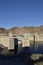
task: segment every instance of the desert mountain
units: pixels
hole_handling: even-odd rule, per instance
[[[6,34],[7,32],[8,34],[8,30],[4,28],[0,28],[0,33]]]
[[[27,32],[33,33],[38,32],[39,33],[43,33],[43,25],[38,27],[30,26],[26,26],[19,28],[21,27],[13,27],[8,30],[3,28],[0,28],[0,33],[5,33],[3,34],[7,33],[6,34],[9,32],[16,33],[14,34],[18,34],[29,33]]]

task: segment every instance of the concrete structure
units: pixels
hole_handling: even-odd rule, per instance
[[[37,44],[42,44],[43,46],[43,34],[37,34],[39,33],[31,34],[29,33],[21,35],[16,36],[16,37],[10,32],[8,36],[6,35],[7,36],[2,36],[4,35],[0,34],[0,44],[2,44],[4,46],[8,48],[8,50],[12,50],[15,49],[15,43],[16,45],[15,38],[17,38],[18,42],[17,41],[18,47],[18,51],[20,51],[22,47],[30,47],[32,45],[36,47],[39,45]]]

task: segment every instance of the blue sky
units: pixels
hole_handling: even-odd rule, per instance
[[[0,0],[0,27],[3,27],[8,29],[9,28],[16,26],[22,27],[23,26],[38,26],[43,25],[43,0]]]

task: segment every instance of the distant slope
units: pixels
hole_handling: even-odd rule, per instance
[[[26,26],[19,28],[21,27],[13,27],[8,30],[3,28],[0,28],[0,33],[5,33],[3,34],[7,33],[6,34],[9,32],[16,33],[14,34],[18,34],[29,33],[27,32],[33,33],[38,32],[39,33],[43,33],[43,25],[38,27],[30,26]]]
[[[4,28],[0,28],[0,33],[7,33],[9,31]]]
[[[26,31],[23,29],[18,27],[14,27],[10,29],[9,28],[9,32],[11,32],[17,34],[22,34]]]
[[[37,32],[38,33],[43,33],[43,26],[36,27],[32,26],[26,26],[21,28],[15,27],[14,27],[8,30],[11,31],[13,33],[19,34],[28,33],[28,32],[33,33]]]

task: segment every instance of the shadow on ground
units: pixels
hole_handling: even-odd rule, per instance
[[[29,48],[27,47],[23,48],[23,49],[19,54],[11,55],[4,55],[0,54],[0,64],[3,65],[36,65],[34,64],[39,65],[43,65],[43,57],[39,57],[41,58],[37,60],[32,60],[31,56],[29,52]]]

